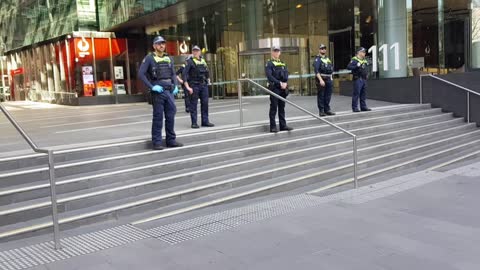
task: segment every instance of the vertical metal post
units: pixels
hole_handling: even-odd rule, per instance
[[[357,189],[358,187],[358,159],[357,142],[357,138],[355,135],[353,138],[353,153],[354,171],[354,188]]]
[[[467,123],[470,123],[470,92],[467,92]]]
[[[116,104],[120,103],[119,102],[118,99],[118,95],[117,90],[115,86],[114,66],[113,61],[113,55],[112,42],[112,38],[110,37],[108,38],[109,42],[109,46],[110,62],[110,76],[112,84],[112,94],[114,95],[115,103]]]
[[[244,123],[243,116],[243,109],[242,92],[242,84],[241,80],[238,80],[238,90],[239,108],[239,114],[240,120],[239,118],[240,123],[240,127],[243,127]]]
[[[423,77],[424,76],[420,75],[420,81],[419,90],[419,94],[420,104],[423,104],[423,85],[422,81]]]
[[[61,249],[61,246],[59,234],[59,226],[58,211],[57,207],[56,184],[55,176],[54,159],[54,155],[53,150],[48,150],[49,172],[50,184],[51,198],[52,210],[52,214],[54,234],[54,238],[55,248],[56,250]]]

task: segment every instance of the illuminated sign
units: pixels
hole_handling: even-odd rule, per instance
[[[83,37],[77,41],[77,47],[79,51],[79,53],[78,53],[80,57],[84,57],[88,55],[90,55],[90,43],[84,38],[86,37]]]

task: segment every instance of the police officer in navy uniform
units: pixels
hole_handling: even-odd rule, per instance
[[[333,82],[332,78],[333,70],[333,65],[331,61],[327,55],[326,56],[327,49],[326,45],[322,44],[319,47],[319,53],[316,57],[313,65],[316,78],[315,79],[318,92],[317,93],[317,104],[319,111],[319,116],[334,115],[336,114],[332,111],[331,112],[330,103],[333,90]]]
[[[352,106],[352,112],[368,111],[372,111],[368,107],[366,103],[366,89],[367,83],[368,69],[367,71],[368,62],[365,58],[366,52],[365,48],[361,47],[357,49],[356,56],[353,57],[347,68],[352,71],[353,77],[353,83]],[[358,104],[359,99],[360,101],[360,109],[359,111]]]
[[[201,107],[201,125],[204,127],[213,127],[214,125],[209,121],[208,108],[209,94],[208,89],[208,85],[210,82],[209,72],[207,64],[205,60],[201,55],[200,47],[194,46],[192,50],[193,57],[187,60],[187,63],[183,73],[185,87],[191,96],[189,111],[191,116],[191,128],[199,128],[197,121],[197,108],[198,100],[200,97]]]
[[[177,80],[182,87],[184,95],[185,108],[185,112],[187,113],[191,112],[189,111],[190,103],[190,96],[187,89],[186,90],[185,84],[183,78],[183,72],[185,68],[186,64],[187,60],[188,62],[188,57],[185,61],[185,64],[182,64],[179,68],[176,73],[177,77]]]
[[[177,80],[174,68],[174,63],[171,57],[165,52],[166,48],[166,42],[163,37],[159,36],[153,39],[154,52],[148,54],[144,59],[140,67],[138,76],[151,91],[153,111],[152,130],[152,142],[154,150],[163,150],[162,137],[163,119],[165,114],[166,147],[179,147],[183,145],[176,141],[176,135],[174,131],[174,119],[176,112],[176,108],[174,96],[178,93]]]
[[[272,57],[266,64],[265,71],[268,82],[268,87],[270,90],[284,98],[288,97],[288,70],[286,64],[280,60],[281,50],[280,46],[273,46],[271,55]],[[280,131],[290,131],[294,129],[288,126],[287,127],[285,116],[285,102],[271,95],[270,98],[270,108],[269,112],[270,124],[270,132],[275,133],[279,131],[277,128],[275,119],[278,109],[278,114],[279,120]]]

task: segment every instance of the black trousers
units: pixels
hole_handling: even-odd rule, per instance
[[[270,128],[276,128],[276,116],[278,110],[278,114],[280,129],[282,129],[286,127],[285,110],[285,102],[271,95],[270,98],[270,108],[269,112],[270,124]],[[284,90],[279,88],[270,88],[270,90],[284,98],[286,98],[288,94],[287,93],[288,89]]]

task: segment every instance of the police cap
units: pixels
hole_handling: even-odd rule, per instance
[[[162,36],[158,36],[154,38],[153,43],[154,44],[165,43],[166,41]]]
[[[362,52],[366,52],[366,49],[363,47],[359,47],[358,49],[357,47],[356,53]]]

